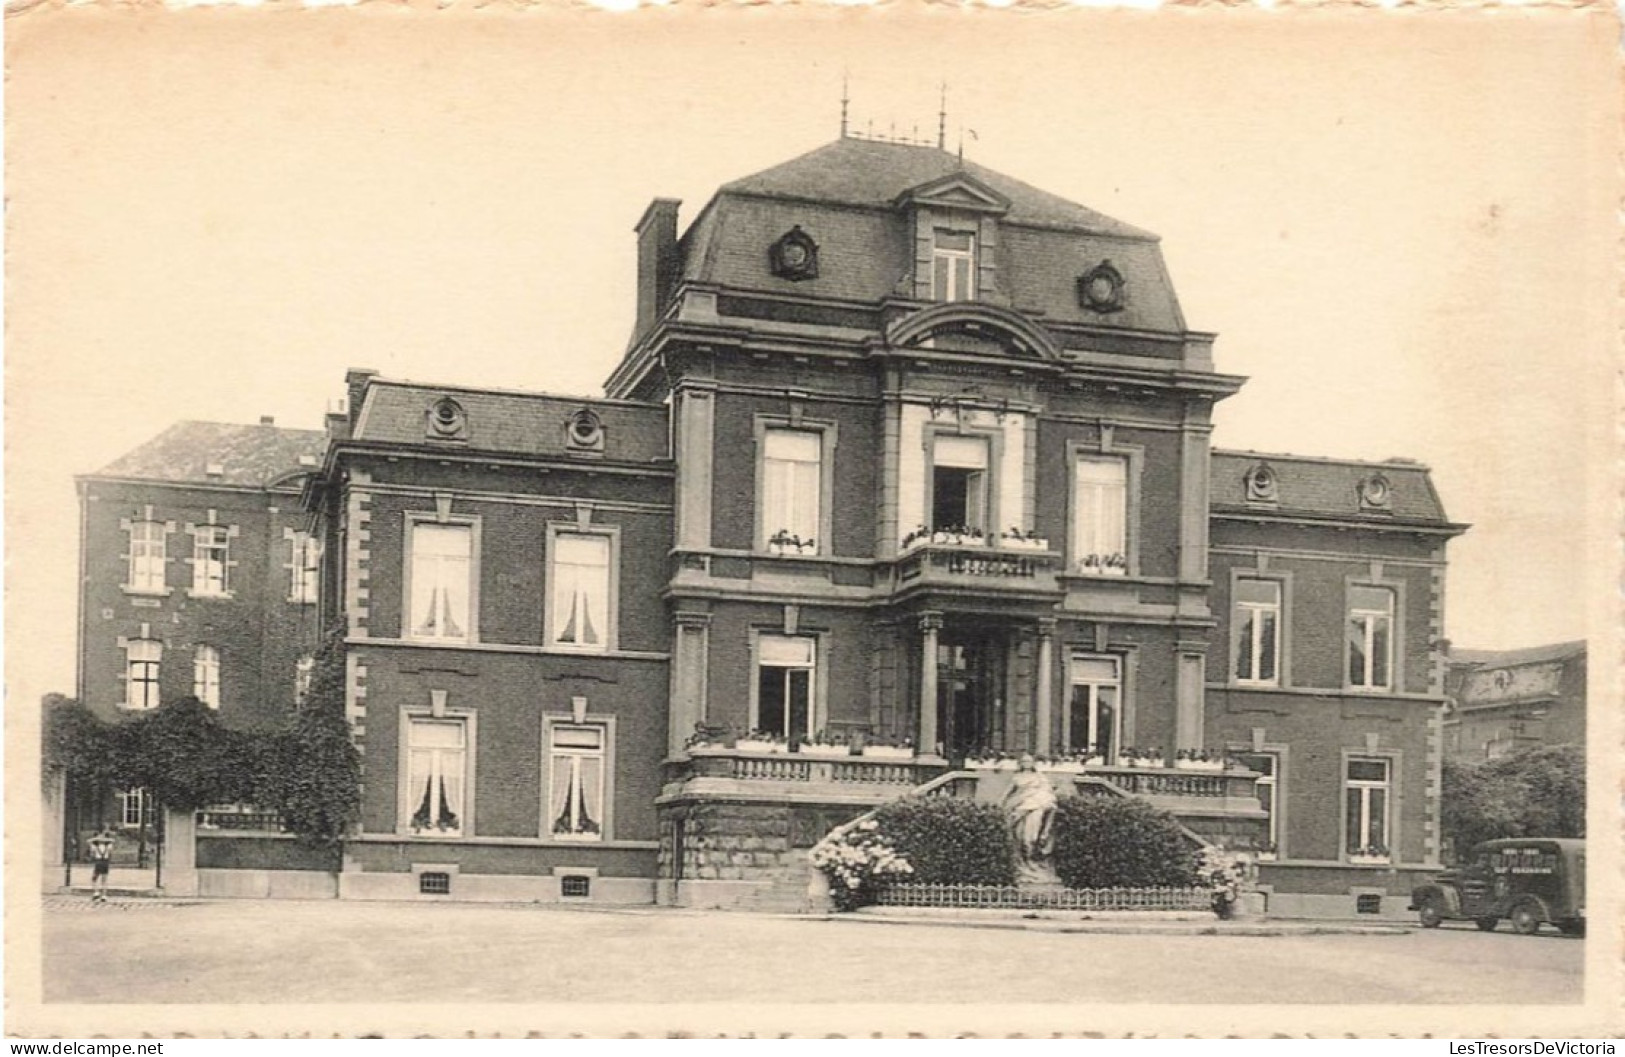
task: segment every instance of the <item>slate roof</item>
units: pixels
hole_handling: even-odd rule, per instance
[[[369,380],[352,438],[357,441],[418,446],[426,445],[499,454],[536,455],[565,455],[565,426],[572,413],[583,407],[590,407],[603,422],[605,439],[604,459],[623,462],[666,461],[668,440],[666,409],[663,405],[528,392],[439,385],[373,377]],[[427,415],[431,406],[445,396],[461,405],[467,422],[466,440],[431,440],[427,434]]]
[[[1008,223],[1051,225],[1128,238],[1156,239],[1154,235],[936,147],[842,138],[784,163],[724,185],[718,193],[754,194],[869,207],[890,207],[903,192],[944,176],[963,171],[1009,199],[1010,207],[1004,218]]]
[[[1270,512],[1285,515],[1450,524],[1425,466],[1408,461],[1365,462],[1215,449],[1211,455],[1210,506],[1216,511]],[[1271,504],[1247,501],[1245,477],[1258,463],[1267,463],[1276,476],[1278,502]],[[1377,473],[1387,478],[1391,487],[1391,505],[1387,511],[1363,510],[1359,499],[1359,483]]]
[[[315,465],[301,465],[301,455],[320,459],[327,442],[324,431],[283,428],[267,424],[251,425],[182,420],[90,476],[242,487],[266,487],[292,474],[314,472]],[[209,474],[210,466],[219,466],[219,474]]]
[[[1560,661],[1583,655],[1587,652],[1587,641],[1575,641],[1509,650],[1480,650],[1451,648],[1448,661],[1453,665],[1469,665],[1487,668],[1509,667],[1519,665]]]

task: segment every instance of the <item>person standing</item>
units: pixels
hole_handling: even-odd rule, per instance
[[[115,841],[112,829],[105,826],[99,833],[92,837],[88,843],[90,858],[93,866],[92,879],[92,900],[96,903],[105,903],[113,849]]]

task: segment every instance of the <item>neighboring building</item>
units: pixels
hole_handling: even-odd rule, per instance
[[[305,478],[316,470],[326,439],[323,432],[280,428],[263,418],[258,426],[182,421],[97,472],[77,478],[81,516],[77,697],[106,720],[148,711],[165,702],[193,694],[218,711],[223,722],[240,728],[273,726],[290,712],[318,635],[316,576],[320,541],[311,536],[299,496]],[[135,831],[151,813],[143,790],[129,790],[112,805],[89,805],[107,822]],[[90,829],[99,819],[84,816],[69,823],[76,830]]]
[[[1464,762],[1481,761],[1544,745],[1584,746],[1586,725],[1586,642],[1580,641],[1523,649],[1501,651],[1450,649],[1446,688],[1449,699],[1444,724],[1446,755]]]

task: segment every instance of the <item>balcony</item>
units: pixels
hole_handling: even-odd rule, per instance
[[[759,752],[720,746],[690,748],[685,755],[666,760],[666,782],[662,797],[734,797],[753,800],[774,800],[861,804],[878,804],[896,798],[945,771],[945,762],[935,757],[881,757],[813,755],[796,752]]]
[[[894,594],[901,596],[924,592],[1002,596],[1016,600],[1055,600],[1061,593],[1057,579],[1062,559],[1041,539],[987,539],[979,535],[937,532],[907,540],[892,567],[891,587]]]

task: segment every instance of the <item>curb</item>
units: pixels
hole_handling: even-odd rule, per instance
[[[803,915],[804,919],[884,925],[921,926],[1074,934],[1188,936],[1234,936],[1257,937],[1335,935],[1409,935],[1415,929],[1401,924],[1361,924],[1330,922],[1284,921],[1221,922],[1211,919],[1204,921],[1135,921],[1092,918],[1044,918],[1037,915],[969,918],[961,911],[952,916],[875,914],[860,912],[844,914]]]

